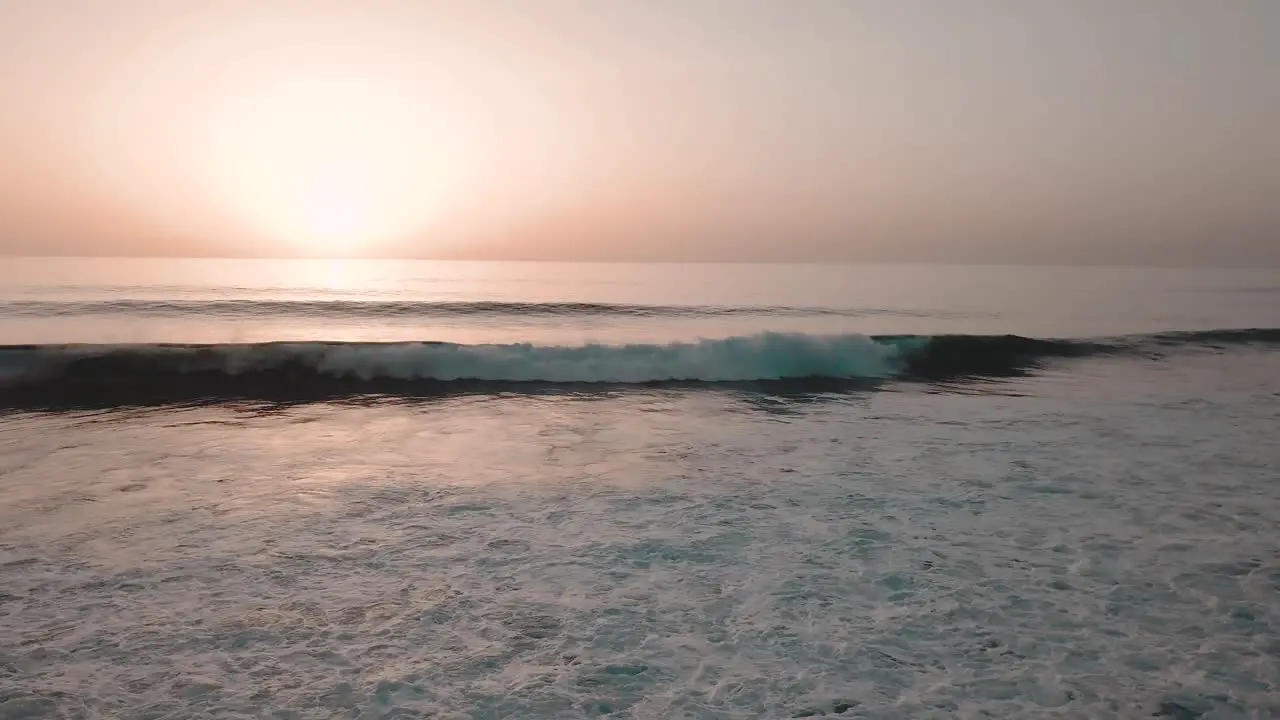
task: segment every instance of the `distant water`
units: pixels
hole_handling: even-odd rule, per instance
[[[1092,268],[489,264],[485,263],[5,259],[0,272],[0,717],[881,718],[1280,718],[1280,272]]]
[[[0,258],[0,343],[235,343],[281,341],[437,341],[461,343],[660,343],[753,334],[765,331],[822,334],[1016,334],[1044,338],[1086,337],[1174,331],[1277,327],[1280,275],[1276,270],[1144,270],[1101,268],[703,265],[636,265],[404,262],[400,261],[54,260]]]

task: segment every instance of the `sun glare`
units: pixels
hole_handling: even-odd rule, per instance
[[[451,164],[446,146],[430,147],[431,139],[440,135],[394,101],[394,97],[364,83],[326,83],[322,85],[298,86],[236,98],[219,122],[214,160],[225,195],[255,231],[292,245],[302,253],[327,256],[356,255],[423,226],[441,201]]]

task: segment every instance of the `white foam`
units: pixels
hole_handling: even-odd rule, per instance
[[[1029,379],[1018,396],[901,391],[791,400],[756,392],[634,391],[257,407],[214,405],[106,413],[0,413],[0,717],[487,718],[1027,718],[1280,717],[1277,579],[1273,365],[1265,358],[1211,356],[1163,372]]]

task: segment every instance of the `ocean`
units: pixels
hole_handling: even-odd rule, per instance
[[[1273,718],[1280,712],[1280,271],[1001,267],[651,265],[341,261],[0,259],[0,718]]]

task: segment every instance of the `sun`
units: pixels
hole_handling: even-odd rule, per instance
[[[447,190],[452,163],[444,134],[424,119],[418,109],[398,105],[395,95],[365,80],[328,78],[323,82],[296,82],[231,98],[217,122],[212,161],[224,196],[251,229],[304,254],[323,256],[359,255],[428,223]]]

